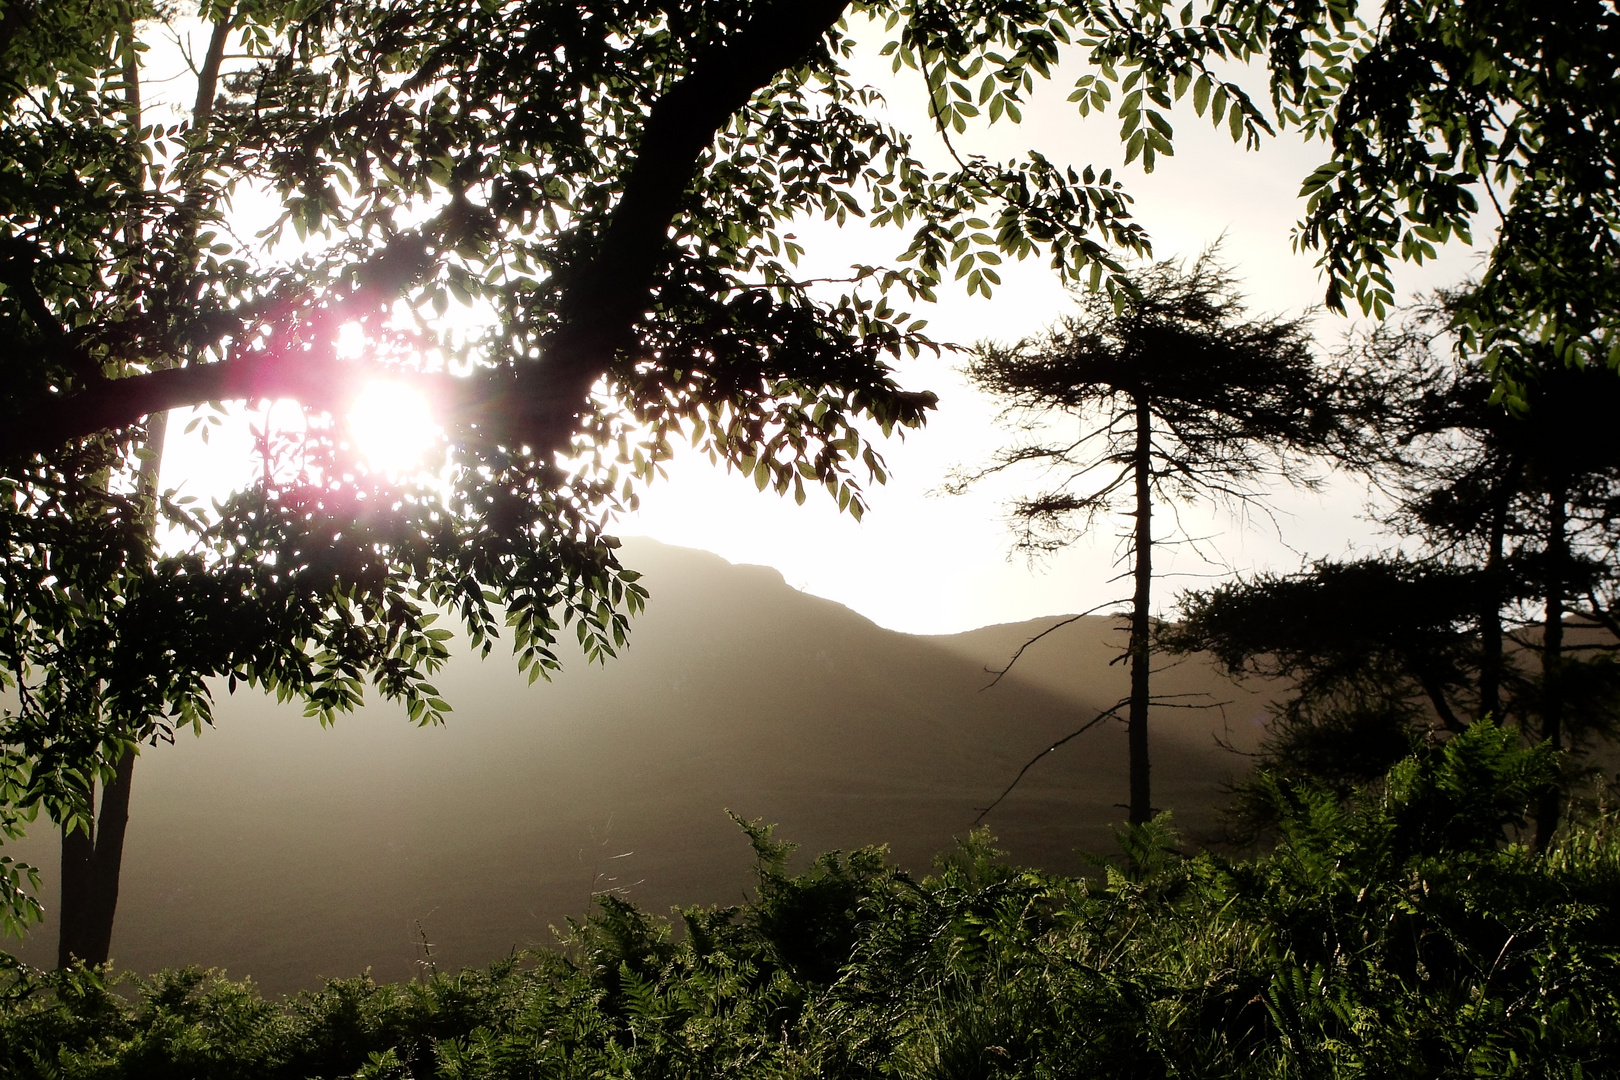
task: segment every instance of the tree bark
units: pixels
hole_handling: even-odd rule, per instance
[[[1563,617],[1566,605],[1568,551],[1566,486],[1561,477],[1550,485],[1545,580],[1545,618],[1541,656],[1542,674],[1541,697],[1541,741],[1555,752],[1563,750],[1563,699],[1561,673],[1564,632]],[[1561,785],[1554,784],[1541,794],[1536,806],[1534,843],[1538,851],[1546,851],[1558,827],[1562,801]]]
[[[1140,392],[1135,398],[1136,438],[1134,457],[1136,507],[1134,589],[1129,647],[1131,688],[1127,727],[1128,733],[1130,794],[1129,821],[1132,826],[1145,824],[1152,816],[1148,730],[1148,714],[1150,695],[1150,609],[1152,570],[1151,498],[1151,412],[1146,395]]]
[[[136,753],[130,749],[118,762],[112,779],[103,785],[98,814],[93,789],[89,817],[95,823],[90,833],[63,831],[58,965],[65,968],[76,958],[91,967],[108,962],[120,884],[123,847],[127,828],[129,799]],[[159,413],[149,420],[137,481],[137,493],[147,500],[145,527],[152,533],[156,524],[156,500],[168,415]]]
[[[58,965],[64,968],[76,959],[92,967],[108,962],[117,899],[135,753],[128,750],[116,765],[113,777],[102,785],[99,814],[92,785],[88,832],[63,830]],[[143,124],[138,53],[133,9],[127,8],[123,60],[125,107],[134,186],[144,186],[145,158],[140,145],[140,132]],[[143,445],[148,454],[142,458],[137,477],[137,493],[149,499],[155,498],[166,424],[166,413],[152,415]],[[208,84],[210,107],[229,22],[217,23],[200,81]],[[144,244],[144,224],[139,211],[130,211],[125,238],[132,258]],[[155,508],[150,507],[144,523],[149,536],[155,529]]]
[[[115,921],[135,753],[132,749],[120,759],[112,779],[102,787],[99,814],[92,800],[91,816],[95,823],[92,834],[63,832],[62,890],[60,903],[59,966],[67,966],[75,957],[92,966],[106,963],[110,956],[110,945]],[[136,490],[145,498],[155,499],[166,430],[166,413],[151,417],[144,445],[149,452],[141,461]],[[155,529],[155,504],[148,508],[147,529]],[[74,878],[71,892],[68,884],[70,875]]]
[[[119,761],[113,780],[103,787],[100,810],[98,815],[84,927],[84,960],[90,964],[102,964],[108,962],[116,912],[135,754],[132,749]]]
[[[93,796],[90,832],[63,829],[62,847],[58,966],[64,968],[76,961],[92,967],[108,962],[117,901],[135,753],[131,750],[119,761],[113,777],[101,787],[98,812]]]
[[[1428,697],[1443,727],[1450,732],[1457,733],[1461,732],[1464,726],[1448,701],[1443,684],[1433,671],[1425,667],[1417,672],[1419,682]]]
[[[1505,591],[1504,570],[1506,528],[1515,467],[1510,458],[1493,492],[1487,557],[1484,569],[1485,595],[1480,614],[1481,651],[1478,714],[1488,716],[1501,723],[1501,687],[1504,663],[1502,609]]]
[[[75,957],[84,959],[89,950],[86,943],[89,906],[88,899],[92,892],[94,844],[94,790],[92,786],[91,801],[84,830],[70,829],[66,824],[62,828],[60,877],[58,968],[70,966]]]

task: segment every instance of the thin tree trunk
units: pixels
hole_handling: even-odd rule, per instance
[[[1429,698],[1438,718],[1445,729],[1454,733],[1462,732],[1464,726],[1447,699],[1444,686],[1432,670],[1425,669],[1418,672],[1419,683]]]
[[[1493,492],[1488,550],[1485,568],[1485,596],[1480,613],[1481,655],[1479,692],[1480,700],[1478,713],[1481,717],[1489,715],[1500,724],[1501,718],[1501,687],[1504,663],[1502,609],[1505,591],[1504,570],[1506,528],[1515,467],[1510,459]]]
[[[63,829],[58,964],[65,967],[75,958],[91,966],[108,962],[118,896],[131,786],[136,753],[132,748],[118,761],[112,777],[102,784],[98,810],[93,786],[89,818],[94,823],[90,833]],[[155,499],[166,427],[166,414],[150,417],[137,482],[137,493],[148,499]],[[146,528],[155,529],[155,506],[147,506]]]
[[[83,830],[72,830],[66,824],[62,827],[60,882],[58,967],[66,968],[75,958],[86,959],[89,909],[89,898],[93,890],[95,790],[92,784],[86,825]]]
[[[127,752],[116,765],[113,777],[103,784],[97,813],[96,784],[92,782],[85,830],[70,830],[65,824],[62,832],[58,967],[66,967],[76,959],[92,967],[108,961],[133,766],[134,752]],[[143,121],[133,8],[126,8],[125,38],[122,46],[126,128],[128,132],[132,188],[145,187],[145,159],[138,140]],[[126,256],[133,264],[144,242],[144,227],[140,211],[131,209],[125,224]],[[138,492],[149,496],[156,480],[156,461],[149,456],[140,463]],[[164,424],[159,416],[149,430],[145,448],[151,452],[155,433],[160,454]]]
[[[1131,692],[1128,719],[1128,736],[1130,789],[1129,822],[1133,825],[1145,824],[1152,816],[1148,730],[1150,659],[1150,628],[1149,619],[1152,573],[1151,494],[1151,411],[1145,394],[1138,394],[1135,400],[1136,416],[1136,443],[1134,455],[1136,505],[1134,589],[1129,648],[1131,667]]]
[[[58,967],[66,967],[76,960],[92,967],[108,962],[117,901],[135,753],[130,750],[120,760],[111,779],[101,785],[99,800],[92,788],[89,831],[63,829]]]
[[[1549,499],[1549,522],[1546,554],[1545,617],[1542,647],[1541,728],[1542,742],[1555,751],[1563,750],[1563,697],[1561,681],[1566,581],[1568,553],[1566,489],[1560,478],[1552,484]],[[1558,826],[1562,800],[1561,785],[1555,784],[1541,795],[1535,813],[1535,843],[1537,850],[1546,850]]]
[[[112,780],[103,786],[97,820],[83,938],[84,958],[89,964],[102,964],[108,962],[119,890],[122,855],[127,824],[132,777],[136,754],[132,749],[120,759]]]

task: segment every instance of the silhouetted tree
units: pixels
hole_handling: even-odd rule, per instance
[[[964,483],[1022,465],[1042,468],[1050,481],[1040,494],[1014,502],[1012,513],[1021,528],[1018,548],[1037,555],[1061,547],[1123,505],[1134,521],[1126,551],[1134,587],[1130,603],[1128,737],[1130,752],[1129,821],[1140,825],[1152,817],[1148,723],[1150,703],[1151,602],[1154,546],[1154,505],[1173,499],[1216,499],[1238,504],[1263,503],[1266,485],[1275,478],[1311,486],[1306,456],[1332,448],[1345,430],[1313,356],[1304,320],[1249,319],[1231,273],[1209,251],[1187,268],[1176,262],[1158,263],[1139,277],[1131,294],[1080,297],[1078,311],[1037,340],[982,347],[967,371],[974,384],[1006,403],[1005,418],[1019,420],[1031,439],[1003,451],[990,466],[960,480]],[[1051,437],[1059,422],[1076,425],[1075,437]]]
[[[1477,649],[1478,573],[1394,557],[1342,562],[1323,560],[1300,574],[1264,574],[1181,596],[1182,619],[1163,628],[1158,642],[1176,652],[1208,652],[1229,674],[1288,679],[1296,685],[1294,695],[1278,711],[1268,741],[1270,763],[1286,775],[1309,776],[1345,789],[1374,778],[1410,751],[1409,730],[1435,720],[1451,731],[1461,731],[1471,714],[1459,715],[1457,699],[1473,669]]]
[[[1467,341],[1438,357],[1428,348],[1438,329],[1477,299],[1470,287],[1419,310],[1409,331],[1377,332],[1368,339],[1369,373],[1405,402],[1385,414],[1400,449],[1385,458],[1398,503],[1386,521],[1450,567],[1472,570],[1478,597],[1478,698],[1474,714],[1513,717],[1557,751],[1578,745],[1606,729],[1614,713],[1600,687],[1613,681],[1611,667],[1590,635],[1572,646],[1565,629],[1602,627],[1620,570],[1615,556],[1616,500],[1620,493],[1620,456],[1610,432],[1620,409],[1620,379],[1600,367],[1566,364],[1550,346],[1521,345],[1513,407],[1501,403],[1496,378]],[[1550,789],[1535,808],[1536,842],[1544,847],[1558,826],[1560,793]],[[1534,678],[1514,664],[1503,645],[1509,641],[1540,659]]]
[[[904,133],[870,120],[871,95],[840,64],[855,45],[846,14],[883,18],[896,71],[915,70],[929,89],[928,125],[948,139],[977,117],[1016,122],[1036,79],[1060,70],[1066,44],[1093,64],[1074,89],[1079,112],[1118,108],[1127,162],[1172,153],[1171,105],[1176,99],[1255,146],[1278,120],[1332,136],[1332,161],[1311,176],[1302,245],[1322,251],[1331,292],[1383,313],[1389,260],[1420,258],[1473,222],[1475,182],[1510,187],[1489,280],[1496,302],[1475,305],[1468,329],[1495,343],[1494,311],[1541,313],[1527,328],[1566,355],[1585,355],[1614,310],[1613,13],[1606,6],[1464,5],[1405,0],[1362,24],[1355,4],[1217,0],[1204,6],[803,0],[561,5],[535,0],[294,4],[202,0],[196,12],[214,31],[193,60],[201,107],[186,118],[142,116],[140,28],[179,9],[159,0],[8,0],[0,12],[0,530],[5,546],[3,671],[28,691],[0,737],[0,831],[11,835],[38,805],[70,828],[92,828],[91,794],[140,743],[209,719],[212,676],[304,699],[325,720],[353,706],[368,681],[428,721],[443,711],[425,678],[444,654],[428,608],[451,609],[481,646],[509,615],[524,667],[552,666],[559,623],[573,621],[590,656],[611,652],[641,594],[617,563],[604,524],[626,494],[620,465],[644,479],[681,434],[782,492],[818,483],[859,511],[858,472],[881,473],[854,420],[917,425],[931,400],[899,390],[883,360],[928,345],[891,299],[929,299],[948,272],[987,295],[1001,259],[1048,255],[1069,279],[1104,280],[1147,244],[1111,174],[1059,169],[1038,153],[1004,164],[969,156],[940,176],[917,160]],[[134,493],[135,452],[167,409],[270,399],[296,400],[313,421],[309,469],[229,501],[217,516]],[[447,507],[353,471],[331,419],[372,376],[416,383],[438,400],[454,497]],[[865,266],[839,302],[818,302],[796,269],[788,221],[853,214],[912,230],[898,268]],[[272,193],[307,251],[289,260],[231,236],[229,196],[252,186]],[[492,311],[488,332],[458,341],[432,323],[454,298]],[[1268,63],[1273,110],[1218,73],[1228,61]],[[150,544],[149,505],[193,541],[186,559],[158,560]],[[337,328],[353,322],[373,337],[377,356],[344,361],[331,348]],[[0,859],[0,922],[28,915],[15,865]],[[391,321],[405,309],[421,315],[416,332]]]
[[[1472,352],[1449,349],[1438,356],[1430,344],[1449,319],[1445,305],[1436,303],[1374,330],[1355,345],[1342,381],[1367,398],[1357,412],[1370,421],[1357,462],[1395,502],[1382,516],[1390,528],[1419,547],[1416,556],[1386,555],[1345,562],[1322,561],[1295,575],[1266,574],[1182,597],[1183,621],[1162,639],[1177,651],[1209,650],[1234,674],[1241,671],[1292,678],[1296,694],[1280,708],[1263,755],[1271,766],[1347,785],[1372,778],[1405,753],[1414,731],[1437,724],[1454,733],[1481,715],[1514,720],[1556,751],[1604,731],[1613,718],[1614,669],[1588,634],[1572,653],[1565,626],[1603,627],[1617,574],[1614,507],[1620,488],[1620,461],[1604,433],[1620,405],[1620,381],[1607,371],[1567,367],[1544,355],[1540,367],[1520,377],[1521,404],[1512,410],[1497,401],[1495,380]],[[1535,808],[1537,842],[1545,845],[1558,824],[1559,792],[1551,789]],[[1515,658],[1539,655],[1539,671],[1533,675]]]
[[[932,92],[920,126],[948,136],[980,112],[1013,123],[1037,75],[1047,77],[1085,11],[1068,5],[853,4],[845,0],[741,0],[563,5],[534,0],[455,4],[384,0],[312,5],[205,0],[193,7],[208,43],[188,57],[197,91],[190,112],[142,109],[141,90],[155,75],[143,40],[183,13],[167,0],[7,0],[0,15],[0,681],[16,693],[0,716],[0,832],[13,837],[40,808],[64,829],[65,902],[100,928],[64,911],[64,957],[105,958],[134,750],[211,720],[211,679],[301,700],[324,722],[357,705],[368,683],[424,723],[448,709],[427,680],[447,654],[436,618],[448,612],[484,650],[505,622],[524,670],[552,669],[565,633],[598,659],[618,648],[644,591],[618,563],[608,523],[682,438],[796,498],[818,485],[858,516],[864,481],[883,472],[859,419],[883,429],[920,426],[934,399],[898,386],[888,362],[933,345],[895,301],[929,300],[949,273],[988,296],[1001,258],[1049,257],[1067,280],[1109,283],[1122,255],[1147,251],[1117,179],[1059,169],[1036,152],[1001,164],[974,157],[942,176],[919,161],[905,132],[871,118],[872,93],[841,66],[857,43],[842,20],[851,11],[886,16],[895,63],[917,70]],[[185,505],[138,477],[171,409],[289,400],[309,421],[305,445],[216,507]],[[445,487],[378,476],[359,458],[340,418],[372,379],[412,385],[434,401]],[[789,223],[808,215],[842,221],[854,214],[908,231],[895,266],[854,266],[844,295],[830,300],[801,275]],[[21,866],[0,858],[0,921],[13,930],[36,914]],[[237,235],[232,195],[252,190],[274,199],[281,213],[259,242]],[[454,300],[482,313],[479,331],[454,335],[438,319]],[[1234,87],[1225,114],[1258,139],[1259,111]],[[335,345],[345,326],[363,331],[369,355],[344,358]],[[154,524],[182,538],[180,554],[155,550]]]

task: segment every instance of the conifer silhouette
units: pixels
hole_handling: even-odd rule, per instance
[[[1030,438],[1004,450],[985,468],[958,477],[957,487],[1015,467],[1036,466],[1048,482],[1039,493],[1015,502],[1011,511],[1020,528],[1017,547],[1035,556],[1063,547],[1123,505],[1135,520],[1125,549],[1134,588],[1130,603],[1128,736],[1130,752],[1129,822],[1140,826],[1152,817],[1148,731],[1153,565],[1155,503],[1212,499],[1240,506],[1264,506],[1267,485],[1276,478],[1311,487],[1310,455],[1332,450],[1344,434],[1338,406],[1313,357],[1305,319],[1250,318],[1231,272],[1211,248],[1190,265],[1162,261],[1138,276],[1129,292],[1080,295],[1079,309],[1039,338],[1010,345],[983,344],[967,371],[974,383],[1006,404],[1004,415]],[[1079,425],[1074,438],[1055,437],[1061,417]]]

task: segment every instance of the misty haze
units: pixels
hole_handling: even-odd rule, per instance
[[[744,899],[752,853],[724,810],[772,823],[808,853],[886,843],[900,864],[923,872],[1037,753],[1115,703],[1126,688],[1114,619],[1092,617],[1042,639],[995,688],[988,673],[1055,618],[933,638],[889,632],[837,604],[795,591],[771,568],[732,565],[707,553],[632,538],[623,549],[625,562],[644,571],[651,598],[621,656],[604,666],[570,662],[552,683],[528,684],[501,647],[486,661],[458,654],[437,684],[456,708],[443,727],[417,730],[397,708],[374,704],[324,730],[294,706],[279,706],[246,689],[222,701],[216,728],[143,753],[134,792],[113,952],[119,964],[141,972],[189,964],[221,967],[278,994],[367,969],[386,981],[418,974],[424,934],[442,968],[485,964],[515,949],[555,943],[551,928],[588,915],[594,893],[611,889],[656,913],[678,904],[732,904]],[[1048,756],[986,820],[1014,860],[1072,874],[1082,868],[1077,851],[1107,851],[1125,794],[1123,729],[1109,722]],[[1200,708],[1168,710],[1156,733],[1159,789],[1186,829],[1212,829],[1222,781],[1247,769],[1215,739],[1252,749],[1266,702],[1191,661],[1167,670],[1164,691]],[[56,864],[52,834],[42,829],[8,850],[50,869]],[[18,955],[48,965],[56,945],[49,914]],[[41,899],[55,913],[54,882],[48,877]]]
[[[552,1080],[1158,1080],[1165,1077],[1620,1077],[1620,7],[1615,2],[854,0],[0,0],[0,937],[0,1076],[8,1080]]]

